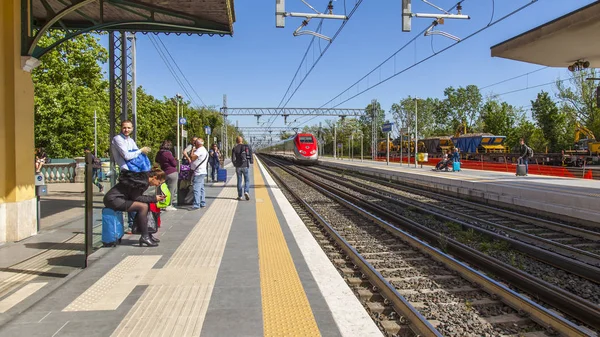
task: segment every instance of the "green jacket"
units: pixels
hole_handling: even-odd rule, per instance
[[[171,203],[171,193],[166,183],[162,183],[159,187],[158,186],[160,193],[165,195],[165,199],[161,202],[157,202],[157,207],[160,208],[164,208],[168,207]]]

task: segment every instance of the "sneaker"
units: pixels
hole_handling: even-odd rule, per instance
[[[249,200],[250,198],[249,194],[250,193],[246,192],[244,194],[246,200]]]
[[[132,234],[132,228],[129,227],[124,230],[124,234]]]
[[[177,208],[176,208],[171,205],[167,207],[164,209],[167,211],[177,211]]]
[[[239,197],[236,199],[240,201],[244,200],[243,197]]]
[[[104,188],[101,184],[99,187],[99,192],[102,193],[103,193],[104,189]]]

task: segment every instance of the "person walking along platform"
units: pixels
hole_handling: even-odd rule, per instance
[[[246,200],[250,200],[249,189],[249,178],[248,174],[250,165],[252,165],[253,161],[252,150],[248,144],[243,144],[243,139],[240,135],[236,139],[237,144],[232,150],[232,162],[236,169],[237,182],[238,196],[238,200],[243,200],[242,196],[242,192]],[[242,190],[242,177],[243,175],[244,185]]]

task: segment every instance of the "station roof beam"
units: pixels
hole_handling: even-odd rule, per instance
[[[23,34],[23,46],[22,55],[39,58],[55,46],[79,34],[97,31],[122,31],[148,33],[204,34],[225,36],[233,34],[233,23],[235,19],[233,0],[206,0],[200,1],[178,0],[27,0],[22,0],[24,6],[29,17],[24,20],[22,30],[28,34]],[[43,48],[37,45],[40,39],[48,30],[57,29],[67,31],[67,36],[53,45]]]
[[[491,47],[491,55],[493,56],[552,67],[573,67],[583,65],[596,68],[600,67],[600,45],[596,42],[600,28],[600,2],[597,1],[593,3],[519,35]]]

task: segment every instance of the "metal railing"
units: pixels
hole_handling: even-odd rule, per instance
[[[49,163],[51,164],[46,164],[42,167],[41,172],[44,176],[46,183],[71,183],[75,182],[76,168],[77,163]]]

